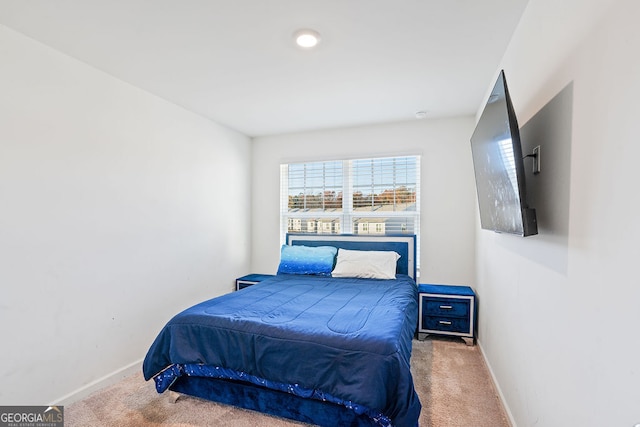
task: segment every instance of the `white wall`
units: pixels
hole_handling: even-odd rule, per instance
[[[580,1],[531,0],[503,60],[512,97],[522,125],[546,107],[547,103],[565,88],[572,87],[571,118],[562,125],[570,132],[570,147],[567,239],[559,239],[540,221],[541,235],[524,239],[477,230],[478,293],[480,298],[480,342],[516,426],[632,426],[640,422],[640,383],[638,327],[640,323],[640,283],[637,272],[640,234],[638,187],[640,180],[638,132],[638,116],[640,112],[640,32],[637,19],[640,14],[640,3],[634,0],[584,2]],[[550,206],[556,203],[562,211],[567,202],[550,193],[535,195]],[[560,270],[547,255],[555,252],[566,253],[566,268]],[[560,141],[542,141],[542,175],[559,173],[545,168],[545,147]]]
[[[422,155],[421,178],[421,283],[453,283],[474,285],[474,232],[475,192],[469,139],[473,130],[473,117],[451,119],[415,121],[258,138],[254,139],[252,155],[253,186],[252,197],[252,272],[275,273],[279,259],[279,167],[281,163],[410,154]]]
[[[196,302],[232,290],[235,277],[249,270],[249,189],[250,139],[124,83],[12,31],[0,25],[0,287],[0,336],[2,340],[0,355],[0,404],[33,404],[64,403],[74,393],[120,369],[140,361],[162,325],[179,310]]]

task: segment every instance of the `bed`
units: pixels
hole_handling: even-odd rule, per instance
[[[278,274],[253,286],[197,304],[173,317],[160,332],[150,348],[143,363],[143,373],[146,380],[154,379],[158,393],[168,390],[321,426],[386,426],[417,427],[421,405],[414,388],[410,368],[411,346],[417,323],[418,300],[415,279],[415,236],[377,236],[291,235],[282,249]],[[388,273],[391,261],[395,269],[390,278],[379,278]]]

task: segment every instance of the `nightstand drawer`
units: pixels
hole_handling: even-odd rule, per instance
[[[423,316],[423,320],[422,324],[424,329],[433,331],[454,332],[466,334],[470,334],[468,318],[455,318],[439,317]]]
[[[468,318],[470,311],[470,300],[460,300],[441,298],[427,297],[423,296],[423,301],[422,305],[423,309],[423,314],[438,316],[457,317]]]

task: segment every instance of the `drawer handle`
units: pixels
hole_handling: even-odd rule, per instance
[[[454,308],[450,305],[440,305],[440,307],[438,308],[443,309],[450,309]]]
[[[453,323],[449,321],[439,321],[439,324],[446,325],[450,325]]]

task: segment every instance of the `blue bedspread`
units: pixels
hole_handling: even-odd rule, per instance
[[[149,350],[143,364],[144,377],[148,380],[170,366],[199,364],[229,369],[262,379],[320,392],[381,412],[397,426],[416,426],[421,406],[414,389],[410,368],[411,343],[417,323],[417,288],[414,281],[406,275],[394,280],[354,279],[289,275],[279,275],[253,286],[196,305],[175,316],[162,330]]]

